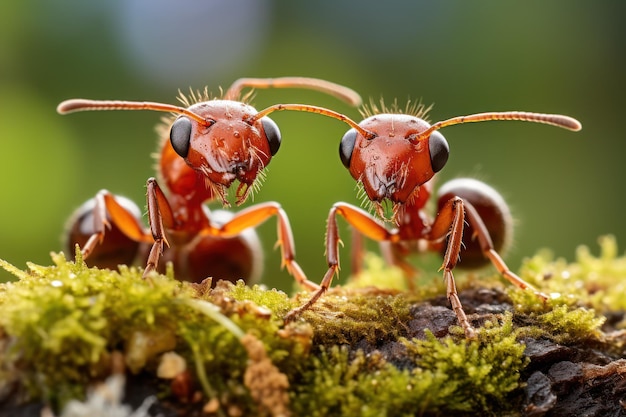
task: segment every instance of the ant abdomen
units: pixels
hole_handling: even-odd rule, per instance
[[[242,279],[249,284],[259,280],[263,267],[263,252],[259,237],[254,229],[250,228],[233,237],[219,237],[207,235],[179,236],[174,233],[172,237],[177,240],[176,245],[165,252],[159,260],[156,270],[160,273],[165,273],[168,261],[172,263],[179,279],[199,283],[209,277],[213,277],[213,285],[219,280],[228,280],[232,282]],[[148,258],[151,242],[141,242],[126,235],[110,217],[107,212],[106,238],[92,248],[85,261],[88,266],[115,270],[121,265],[145,264]],[[76,244],[82,248],[89,247],[88,240],[98,233],[94,218],[96,198],[92,198],[76,209],[68,221],[64,248],[74,261]],[[115,201],[134,217],[138,224],[141,220],[141,212],[134,202],[126,198],[115,195]],[[211,211],[211,222],[218,227],[230,220],[234,214],[224,210]]]
[[[462,198],[465,204],[469,203],[476,211],[480,219],[485,225],[492,242],[494,250],[499,253],[505,252],[512,238],[513,224],[511,213],[504,199],[495,189],[483,182],[472,178],[458,178],[443,184],[438,191],[438,209],[441,209],[446,202],[456,196]],[[485,256],[473,228],[466,220],[462,240],[463,244],[460,255],[459,267],[468,268],[474,268],[484,266],[491,261]],[[445,246],[442,251],[445,251]]]
[[[237,205],[243,203],[260,184],[266,166],[277,152],[281,142],[280,129],[267,116],[273,112],[286,110],[316,113],[343,120],[358,131],[366,132],[347,117],[326,108],[304,104],[276,104],[258,111],[246,103],[252,93],[242,94],[244,88],[301,88],[319,91],[336,97],[351,105],[358,106],[361,102],[360,96],[349,88],[323,80],[303,77],[281,77],[272,79],[242,78],[233,83],[220,98],[212,98],[207,89],[178,98],[186,107],[147,101],[70,99],[58,104],[57,111],[62,114],[84,111],[107,110],[144,110],[172,113],[172,117],[164,119],[158,130],[162,137],[160,158],[156,175],[164,185],[163,190],[154,177],[146,181],[147,215],[150,227],[146,228],[141,221],[141,217],[120,202],[115,195],[103,190],[84,208],[80,209],[71,222],[67,249],[71,254],[78,243],[84,258],[92,265],[114,268],[120,264],[131,264],[138,258],[143,260],[145,266],[143,277],[148,278],[153,271],[163,272],[169,260],[178,279],[198,282],[207,278],[252,281],[260,275],[262,252],[255,232],[248,232],[274,216],[278,223],[278,245],[281,249],[282,264],[298,283],[310,290],[318,290],[319,286],[308,279],[295,259],[295,244],[287,215],[277,202],[255,204],[221,221],[206,210],[203,202],[217,200],[229,207],[228,192],[234,184],[238,184],[235,193]]]
[[[107,238],[93,248],[85,262],[90,266],[96,266],[100,268],[117,269],[118,265],[131,265],[137,257],[141,247],[141,243],[128,237],[107,215],[107,221],[111,227],[107,230]],[[76,244],[81,248],[85,247],[88,240],[97,232],[94,220],[94,208],[96,204],[96,198],[92,198],[84,203],[75,210],[67,222],[64,246],[67,253],[73,261],[75,257]],[[116,200],[130,213],[136,217],[138,222],[141,217],[141,211],[134,202],[124,197],[116,196]]]
[[[249,284],[258,282],[262,273],[264,261],[263,249],[257,233],[253,228],[248,228],[236,236],[230,237],[219,237],[207,235],[197,235],[189,243],[174,245],[164,252],[159,261],[157,271],[164,272],[166,263],[171,261],[175,268],[177,279],[198,283],[209,277],[213,277],[213,287],[218,280],[227,280],[233,282],[243,280]],[[224,210],[215,210],[210,213],[211,222],[217,227],[233,219],[234,213]]]

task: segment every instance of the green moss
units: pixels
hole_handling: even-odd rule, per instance
[[[525,261],[521,269],[522,278],[534,284],[551,297],[544,304],[530,291],[522,291],[510,287],[507,291],[515,306],[516,314],[522,316],[527,325],[527,330],[536,336],[540,335],[560,343],[570,343],[585,339],[598,339],[602,336],[600,330],[606,319],[604,315],[609,312],[626,310],[626,299],[623,295],[626,288],[626,256],[618,256],[616,240],[611,236],[606,236],[599,239],[600,247],[600,255],[596,257],[592,255],[587,247],[582,246],[577,249],[576,262],[569,263],[562,258],[557,259],[548,251],[541,251],[533,257]]]
[[[604,316],[598,316],[595,310],[588,308],[566,303],[567,299],[559,297],[551,299],[544,303],[530,291],[514,290],[509,290],[508,293],[515,307],[516,317],[525,330],[525,334],[534,337],[544,337],[559,343],[570,343],[585,339],[600,339],[600,329],[605,320]]]
[[[122,267],[120,272],[87,268],[79,258],[76,263],[67,262],[62,255],[54,255],[55,266],[47,267],[29,265],[29,272],[22,272],[7,264],[2,265],[19,276],[19,281],[3,284],[0,288],[0,325],[3,349],[0,353],[0,368],[7,377],[4,384],[23,377],[32,398],[40,398],[60,409],[70,398],[84,398],[86,385],[110,374],[109,358],[114,351],[123,349],[127,367],[134,373],[145,372],[154,374],[159,354],[175,349],[195,369],[205,395],[209,398],[217,397],[224,406],[231,402],[247,413],[256,408],[243,383],[243,377],[247,364],[247,353],[240,340],[246,332],[258,335],[268,346],[272,358],[297,360],[304,352],[299,341],[279,336],[278,328],[280,320],[260,314],[252,301],[220,309],[217,305],[226,305],[229,286],[202,299],[193,285],[177,281],[168,276],[154,275],[148,280],[142,279],[140,270]],[[283,311],[290,305],[286,295],[257,289],[266,301],[283,299]],[[233,295],[243,291],[240,287]]]
[[[29,265],[29,271],[21,271],[3,261],[0,265],[18,277],[17,281],[0,285],[0,391],[25,380],[21,399],[39,399],[59,409],[71,398],[84,398],[87,386],[111,374],[111,357],[122,351],[128,371],[156,379],[156,369],[162,353],[173,350],[185,360],[202,400],[197,407],[209,402],[218,415],[311,415],[411,416],[418,415],[514,414],[522,392],[520,376],[527,364],[521,339],[540,338],[580,348],[587,343],[607,344],[605,314],[625,311],[626,257],[618,255],[614,238],[601,238],[601,255],[593,256],[587,248],[578,248],[576,262],[569,263],[543,250],[525,262],[519,274],[551,297],[544,303],[530,291],[520,291],[492,273],[457,274],[462,301],[481,293],[464,289],[503,288],[508,298],[497,289],[499,303],[512,306],[512,311],[484,309],[476,314],[470,311],[486,301],[479,298],[468,313],[476,326],[477,340],[467,341],[458,325],[437,329],[414,315],[423,308],[446,301],[440,273],[424,271],[414,292],[408,291],[400,270],[386,266],[379,257],[369,255],[364,271],[345,286],[334,287],[296,321],[285,325],[284,314],[308,299],[309,293],[298,293],[295,297],[259,286],[221,282],[212,290],[209,281],[197,285],[176,281],[171,272],[144,280],[139,269],[121,267],[119,272],[87,268],[78,255],[76,263],[66,261],[62,254],[53,256],[54,266]],[[163,397],[176,401],[166,380],[157,380]],[[414,326],[432,327],[433,331],[421,329]],[[417,334],[425,335],[423,339],[412,338]]]
[[[165,277],[155,277],[151,284],[142,280],[135,269],[122,268],[121,273],[113,273],[86,268],[80,261],[75,264],[66,261],[62,255],[54,255],[56,266],[48,267],[29,265],[30,271],[17,282],[3,284],[0,288],[0,309],[4,312],[0,317],[0,326],[12,343],[0,361],[28,362],[28,367],[22,369],[32,391],[54,402],[62,402],[71,397],[76,397],[88,381],[107,372],[107,362],[111,349],[120,349],[137,329],[151,330],[158,329],[164,335],[176,327],[172,313],[182,308],[173,295],[191,294],[183,285]]]
[[[512,408],[507,401],[508,394],[520,387],[520,372],[527,362],[523,357],[524,345],[518,343],[512,326],[511,314],[505,316],[500,324],[490,324],[478,331],[478,340],[469,342],[462,338],[448,337],[440,341],[427,331],[427,340],[402,340],[411,363],[402,370],[384,361],[379,354],[367,356],[362,351],[350,352],[347,346],[335,346],[323,348],[320,355],[310,361],[310,369],[303,371],[304,382],[294,392],[294,409],[297,415],[318,416],[339,415],[386,416],[441,415],[472,412],[483,415]]]
[[[257,285],[250,287],[246,286],[243,281],[239,281],[235,286],[229,289],[229,295],[237,301],[244,302],[250,302],[256,306],[268,309],[272,313],[272,317],[275,321],[277,319],[282,321],[282,317],[289,311],[297,305],[292,301],[286,293],[274,289],[268,290],[261,286]]]
[[[381,290],[375,287],[359,288],[351,288],[337,287],[328,291],[326,295],[310,310],[304,312],[303,319],[312,326],[316,344],[327,345],[355,344],[362,341],[372,344],[377,344],[396,339],[403,334],[403,328],[397,324],[407,322],[410,317],[410,305],[404,294],[391,290]]]
[[[528,362],[523,356],[524,345],[517,341],[517,334],[513,329],[511,314],[505,314],[500,323],[488,322],[477,331],[477,340],[468,341],[462,338],[455,340],[451,335],[441,340],[434,337],[430,332],[426,332],[427,340],[414,340],[406,343],[410,357],[414,358],[420,369],[419,374],[427,373],[431,379],[435,380],[438,386],[445,387],[443,391],[437,391],[429,393],[429,411],[446,410],[453,412],[464,412],[485,413],[508,409],[507,396],[510,392],[520,387],[520,372]]]
[[[248,288],[241,280],[235,286],[224,282],[225,292],[213,291],[213,295],[210,299],[222,308],[237,325],[263,342],[268,348],[268,357],[282,369],[292,373],[296,364],[300,362],[310,349],[313,335],[308,324],[298,324],[284,328],[282,317],[296,305],[284,292],[273,289],[269,290],[257,285]],[[236,303],[229,307],[223,307],[224,298],[232,300]]]
[[[606,319],[603,317],[598,317],[593,310],[589,310],[585,308],[579,308],[572,310],[566,306],[557,306],[547,313],[540,316],[539,319],[545,330],[546,328],[548,334],[554,336],[554,340],[560,343],[575,341],[587,338],[599,338],[600,334],[599,329]]]
[[[399,416],[408,411],[399,407],[400,405],[396,400],[399,393],[404,394],[401,398],[410,398],[411,388],[411,377],[409,371],[402,371],[388,364],[372,363],[361,350],[352,356],[348,347],[335,345],[327,348],[322,348],[320,354],[312,358],[303,371],[302,382],[292,391],[292,402],[295,415],[317,417],[337,415],[338,416],[388,416],[383,410],[393,406]]]
[[[614,237],[609,235],[599,238],[600,254],[595,257],[586,246],[581,246],[577,249],[575,262],[568,262],[562,258],[557,258],[549,251],[541,251],[533,257],[525,261],[521,268],[520,273],[523,278],[536,285],[560,304],[577,305],[583,305],[599,312],[621,310],[626,310],[626,299],[623,295],[626,291],[626,255],[619,256],[616,242]]]

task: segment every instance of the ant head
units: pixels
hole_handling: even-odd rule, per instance
[[[298,104],[282,104],[271,106],[258,112],[251,120],[258,120],[273,112],[283,110],[302,111],[316,113],[337,119],[349,125],[351,129],[343,136],[339,148],[340,158],[351,174],[363,187],[369,201],[373,202],[379,215],[383,214],[382,201],[391,201],[395,217],[401,205],[407,203],[424,204],[430,191],[423,187],[433,176],[445,166],[449,153],[448,143],[438,130],[444,127],[464,123],[497,120],[516,120],[547,124],[575,131],[581,130],[581,124],[576,120],[568,116],[525,112],[492,112],[456,117],[429,125],[423,118],[428,109],[419,104],[407,107],[405,113],[416,114],[413,116],[400,113],[395,105],[391,113],[372,114],[359,124],[345,115],[321,107]],[[368,113],[379,113],[373,105],[371,110],[364,109]],[[422,195],[418,194],[420,189],[424,189]]]
[[[197,103],[187,109],[205,120],[201,124],[186,115],[179,115],[171,125],[169,135],[170,143],[175,152],[192,168],[204,177],[209,188],[226,203],[226,192],[235,180],[240,181],[236,194],[238,204],[244,202],[258,179],[263,178],[261,174],[280,147],[281,137],[279,128],[269,117],[263,117],[257,120],[250,120],[257,112],[253,107],[241,102],[226,100],[211,100]]]
[[[251,97],[252,92],[241,96],[243,88],[299,88],[315,90],[334,96],[354,106],[361,104],[361,97],[351,89],[325,80],[303,77],[281,77],[272,79],[243,78],[234,82],[221,99],[211,99],[207,90],[195,92],[191,90],[189,98],[181,94],[179,98],[184,107],[152,102],[72,99],[59,104],[57,111],[62,114],[78,111],[103,110],[147,110],[174,113],[176,118],[164,118],[164,125],[157,127],[162,136],[169,139],[162,150],[160,164],[161,173],[171,191],[177,194],[203,199],[218,197],[227,206],[226,194],[228,189],[236,179],[240,183],[237,189],[237,204],[242,203],[263,177],[263,170],[280,147],[281,137],[278,127],[267,115],[275,111],[289,110],[319,113],[344,120],[346,116],[318,107],[298,104],[274,105],[259,112],[244,102]],[[189,175],[189,166],[204,178],[207,188],[204,192],[198,192],[194,177]]]
[[[407,106],[406,114],[413,110],[414,116],[405,114],[384,112],[379,115],[374,105],[367,118],[355,126],[354,121],[341,119],[352,127],[341,139],[339,150],[341,161],[349,170],[354,179],[362,185],[369,201],[374,203],[377,213],[384,218],[383,201],[391,202],[394,219],[403,204],[408,203],[423,205],[429,194],[428,188],[421,187],[446,165],[449,154],[449,148],[446,140],[438,130],[444,127],[456,124],[494,120],[516,120],[548,124],[576,131],[581,130],[581,124],[576,120],[567,116],[525,112],[491,112],[457,117],[435,123],[431,125],[422,119],[428,110],[419,104],[415,107]]]
[[[410,115],[386,113],[370,116],[358,124],[369,133],[371,137],[365,137],[354,129],[350,129],[343,137],[340,144],[340,156],[343,163],[357,181],[361,182],[369,200],[376,203],[388,200],[393,203],[405,203],[421,185],[430,180],[447,162],[449,151],[447,140],[438,132],[433,132],[429,137],[419,138],[419,134],[431,126],[422,119]]]
[[[272,120],[265,116],[257,117],[257,111],[250,105],[237,101],[210,99],[206,93],[192,93],[190,99],[180,96],[186,107],[150,102],[112,101],[100,101],[79,99],[67,100],[58,106],[57,111],[62,114],[78,111],[97,110],[147,110],[169,112],[178,115],[175,119],[166,117],[163,121],[169,125],[169,132],[163,134],[169,137],[169,142],[164,148],[161,158],[161,170],[169,185],[180,188],[194,186],[186,181],[180,184],[176,176],[185,175],[182,166],[187,165],[204,177],[207,187],[213,195],[219,198],[227,205],[226,192],[236,179],[240,182],[236,192],[237,204],[241,204],[258,184],[256,180],[262,178],[263,170],[280,147],[281,137],[278,127]]]

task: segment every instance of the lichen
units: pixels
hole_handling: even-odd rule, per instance
[[[262,342],[249,334],[242,338],[242,342],[248,354],[249,360],[244,375],[244,384],[249,390],[252,398],[258,406],[258,411],[263,414],[267,414],[273,417],[287,417],[291,414],[289,406],[289,398],[288,394],[289,382],[287,376],[281,372],[272,362],[269,358]]]

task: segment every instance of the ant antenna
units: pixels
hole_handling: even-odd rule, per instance
[[[139,102],[129,101],[107,100],[71,99],[61,102],[57,107],[58,114],[66,114],[81,111],[118,110],[147,110],[163,112],[170,112],[185,115],[189,117],[204,126],[210,126],[215,122],[208,120],[185,108],[178,106],[154,102]]]
[[[368,131],[347,116],[337,112],[321,107],[311,105],[299,104],[276,104],[268,107],[260,111],[249,119],[248,122],[252,123],[273,112],[287,110],[309,112],[323,115],[340,120],[347,124],[367,139],[373,139],[376,135],[373,133]]]
[[[351,89],[346,87],[329,81],[304,77],[282,77],[278,78],[243,78],[239,79],[233,83],[224,96],[225,100],[232,100],[236,99],[244,88],[251,88],[255,89],[264,88],[296,88],[307,89],[322,92],[333,96],[355,107],[361,105],[362,101],[360,95]]]
[[[581,123],[576,119],[563,115],[513,111],[507,112],[490,112],[456,117],[435,123],[431,127],[417,135],[416,139],[421,140],[430,136],[432,132],[441,128],[457,124],[497,120],[515,120],[546,124],[568,129],[574,131],[578,131],[582,129]]]

